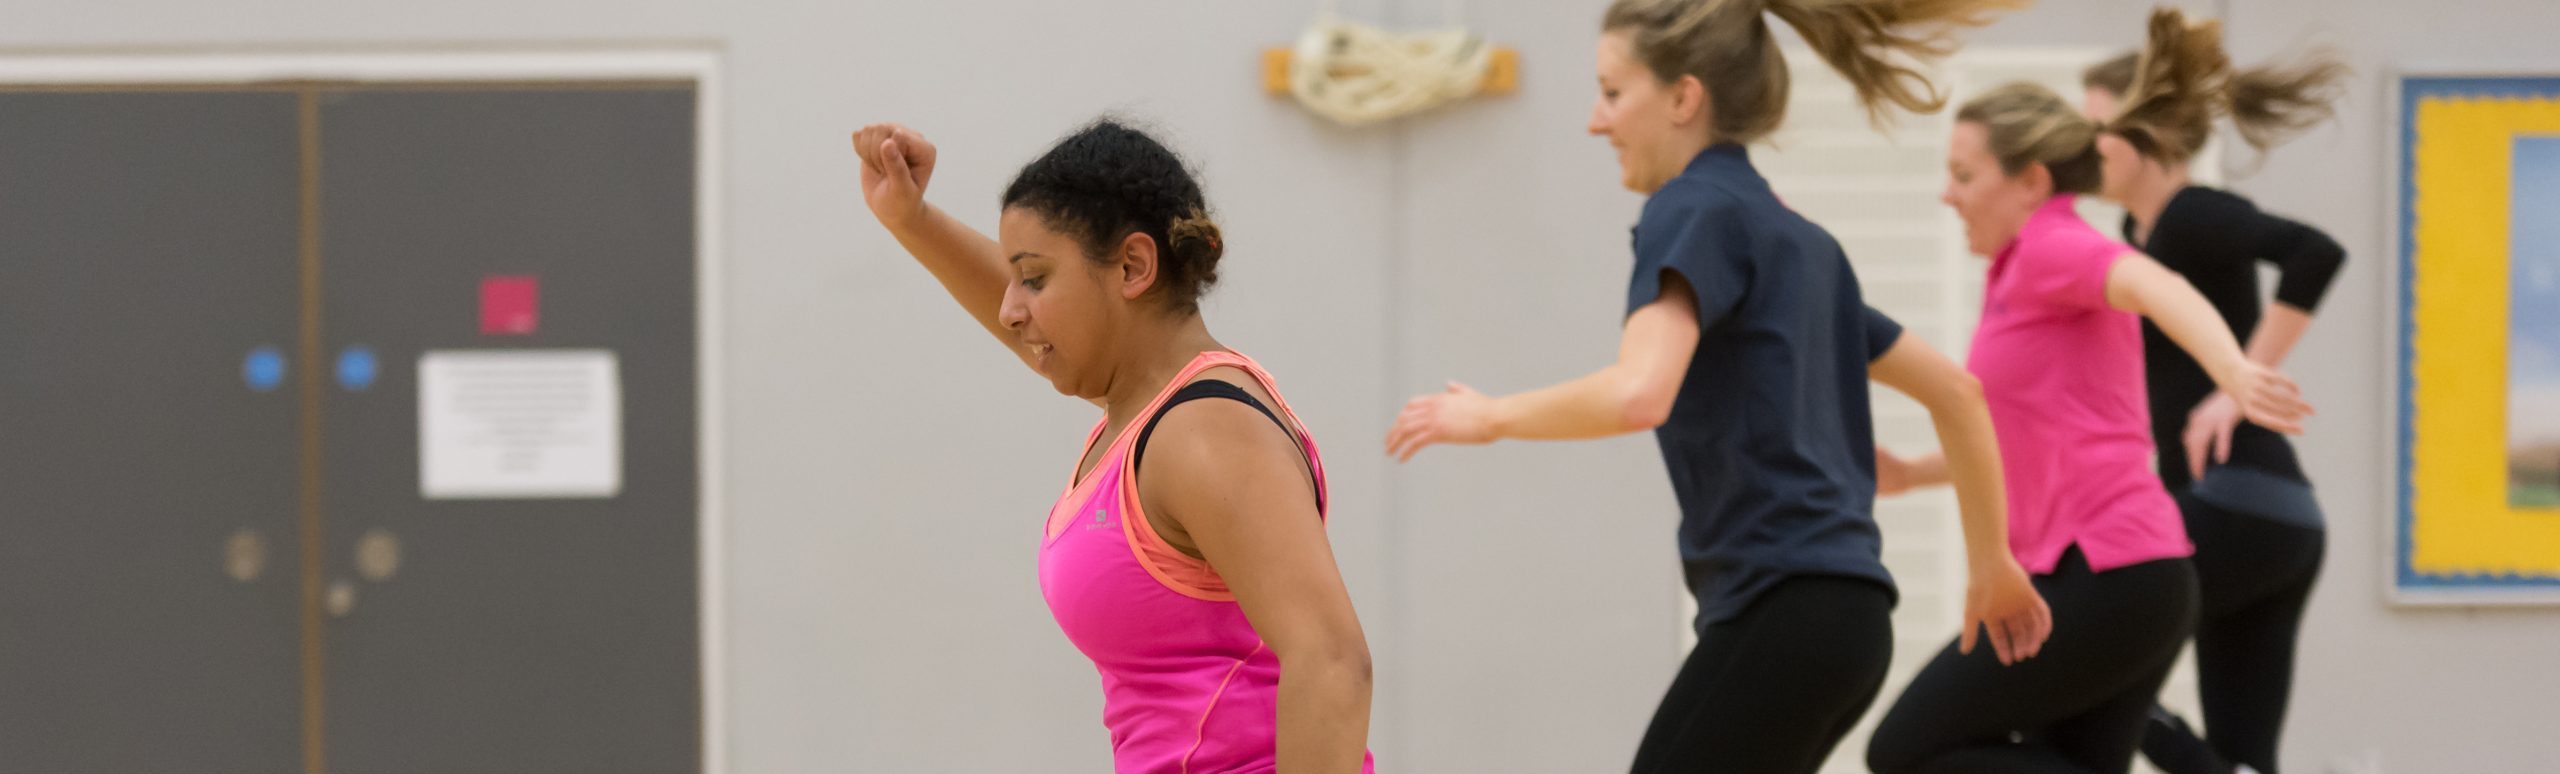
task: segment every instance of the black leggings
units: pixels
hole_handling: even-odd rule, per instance
[[[2053,573],[2033,579],[2053,614],[2053,632],[2037,657],[2012,666],[2001,666],[1988,643],[1978,643],[1973,655],[1960,655],[1952,643],[1915,677],[1875,731],[1867,756],[1869,767],[1880,773],[2124,772],[2128,769],[2160,687],[2197,619],[2197,583],[2191,563],[2183,558],[2157,560],[2095,573],[2075,546],[2064,555]]]
[[[2324,531],[2227,510],[2182,493],[2177,497],[2197,553],[2193,558],[2201,589],[2202,613],[2196,632],[2198,691],[2208,738],[2199,738],[2186,722],[2162,710],[2154,713],[2141,745],[2146,758],[2168,774],[2227,774],[2243,763],[2264,774],[2274,774],[2281,729],[2288,704],[2299,626],[2321,564],[2325,543]]]
[[[1891,591],[1871,580],[1831,576],[1793,576],[1764,592],[1735,618],[1705,626],[1645,734],[1632,767],[1633,774],[1689,774],[1693,772],[1814,773],[1876,696],[1891,661]]]

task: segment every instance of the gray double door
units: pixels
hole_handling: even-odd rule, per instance
[[[695,214],[695,92],[689,84],[286,84],[225,88],[0,88],[0,773],[272,772],[682,772],[701,768]],[[614,353],[620,392],[620,489],[613,495],[551,499],[432,499],[421,493],[419,357],[452,350],[605,350]],[[483,330],[484,281],[530,276],[539,299],[529,327]]]

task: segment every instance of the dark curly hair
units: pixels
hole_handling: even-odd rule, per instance
[[[1144,233],[1158,245],[1158,278],[1151,292],[1160,292],[1169,309],[1180,314],[1196,314],[1200,297],[1217,281],[1216,267],[1224,249],[1217,225],[1209,217],[1202,189],[1181,158],[1149,134],[1107,116],[1077,129],[1023,168],[1001,195],[1004,209],[1022,208],[1039,216],[1051,228],[1076,238],[1089,259],[1104,261],[1115,246],[1131,234]]]

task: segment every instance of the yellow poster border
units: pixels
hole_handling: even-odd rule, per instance
[[[2514,144],[2520,136],[2560,135],[2560,95],[2530,99],[2511,95],[2435,96],[2420,93],[2409,101],[2408,229],[2406,386],[2407,504],[2402,580],[2479,581],[2560,578],[2560,510],[2512,508],[2506,492],[2507,346]]]

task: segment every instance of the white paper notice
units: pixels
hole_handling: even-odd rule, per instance
[[[428,499],[565,498],[609,498],[618,494],[621,482],[621,397],[616,354],[607,350],[450,350],[427,352],[419,360],[421,494]]]

